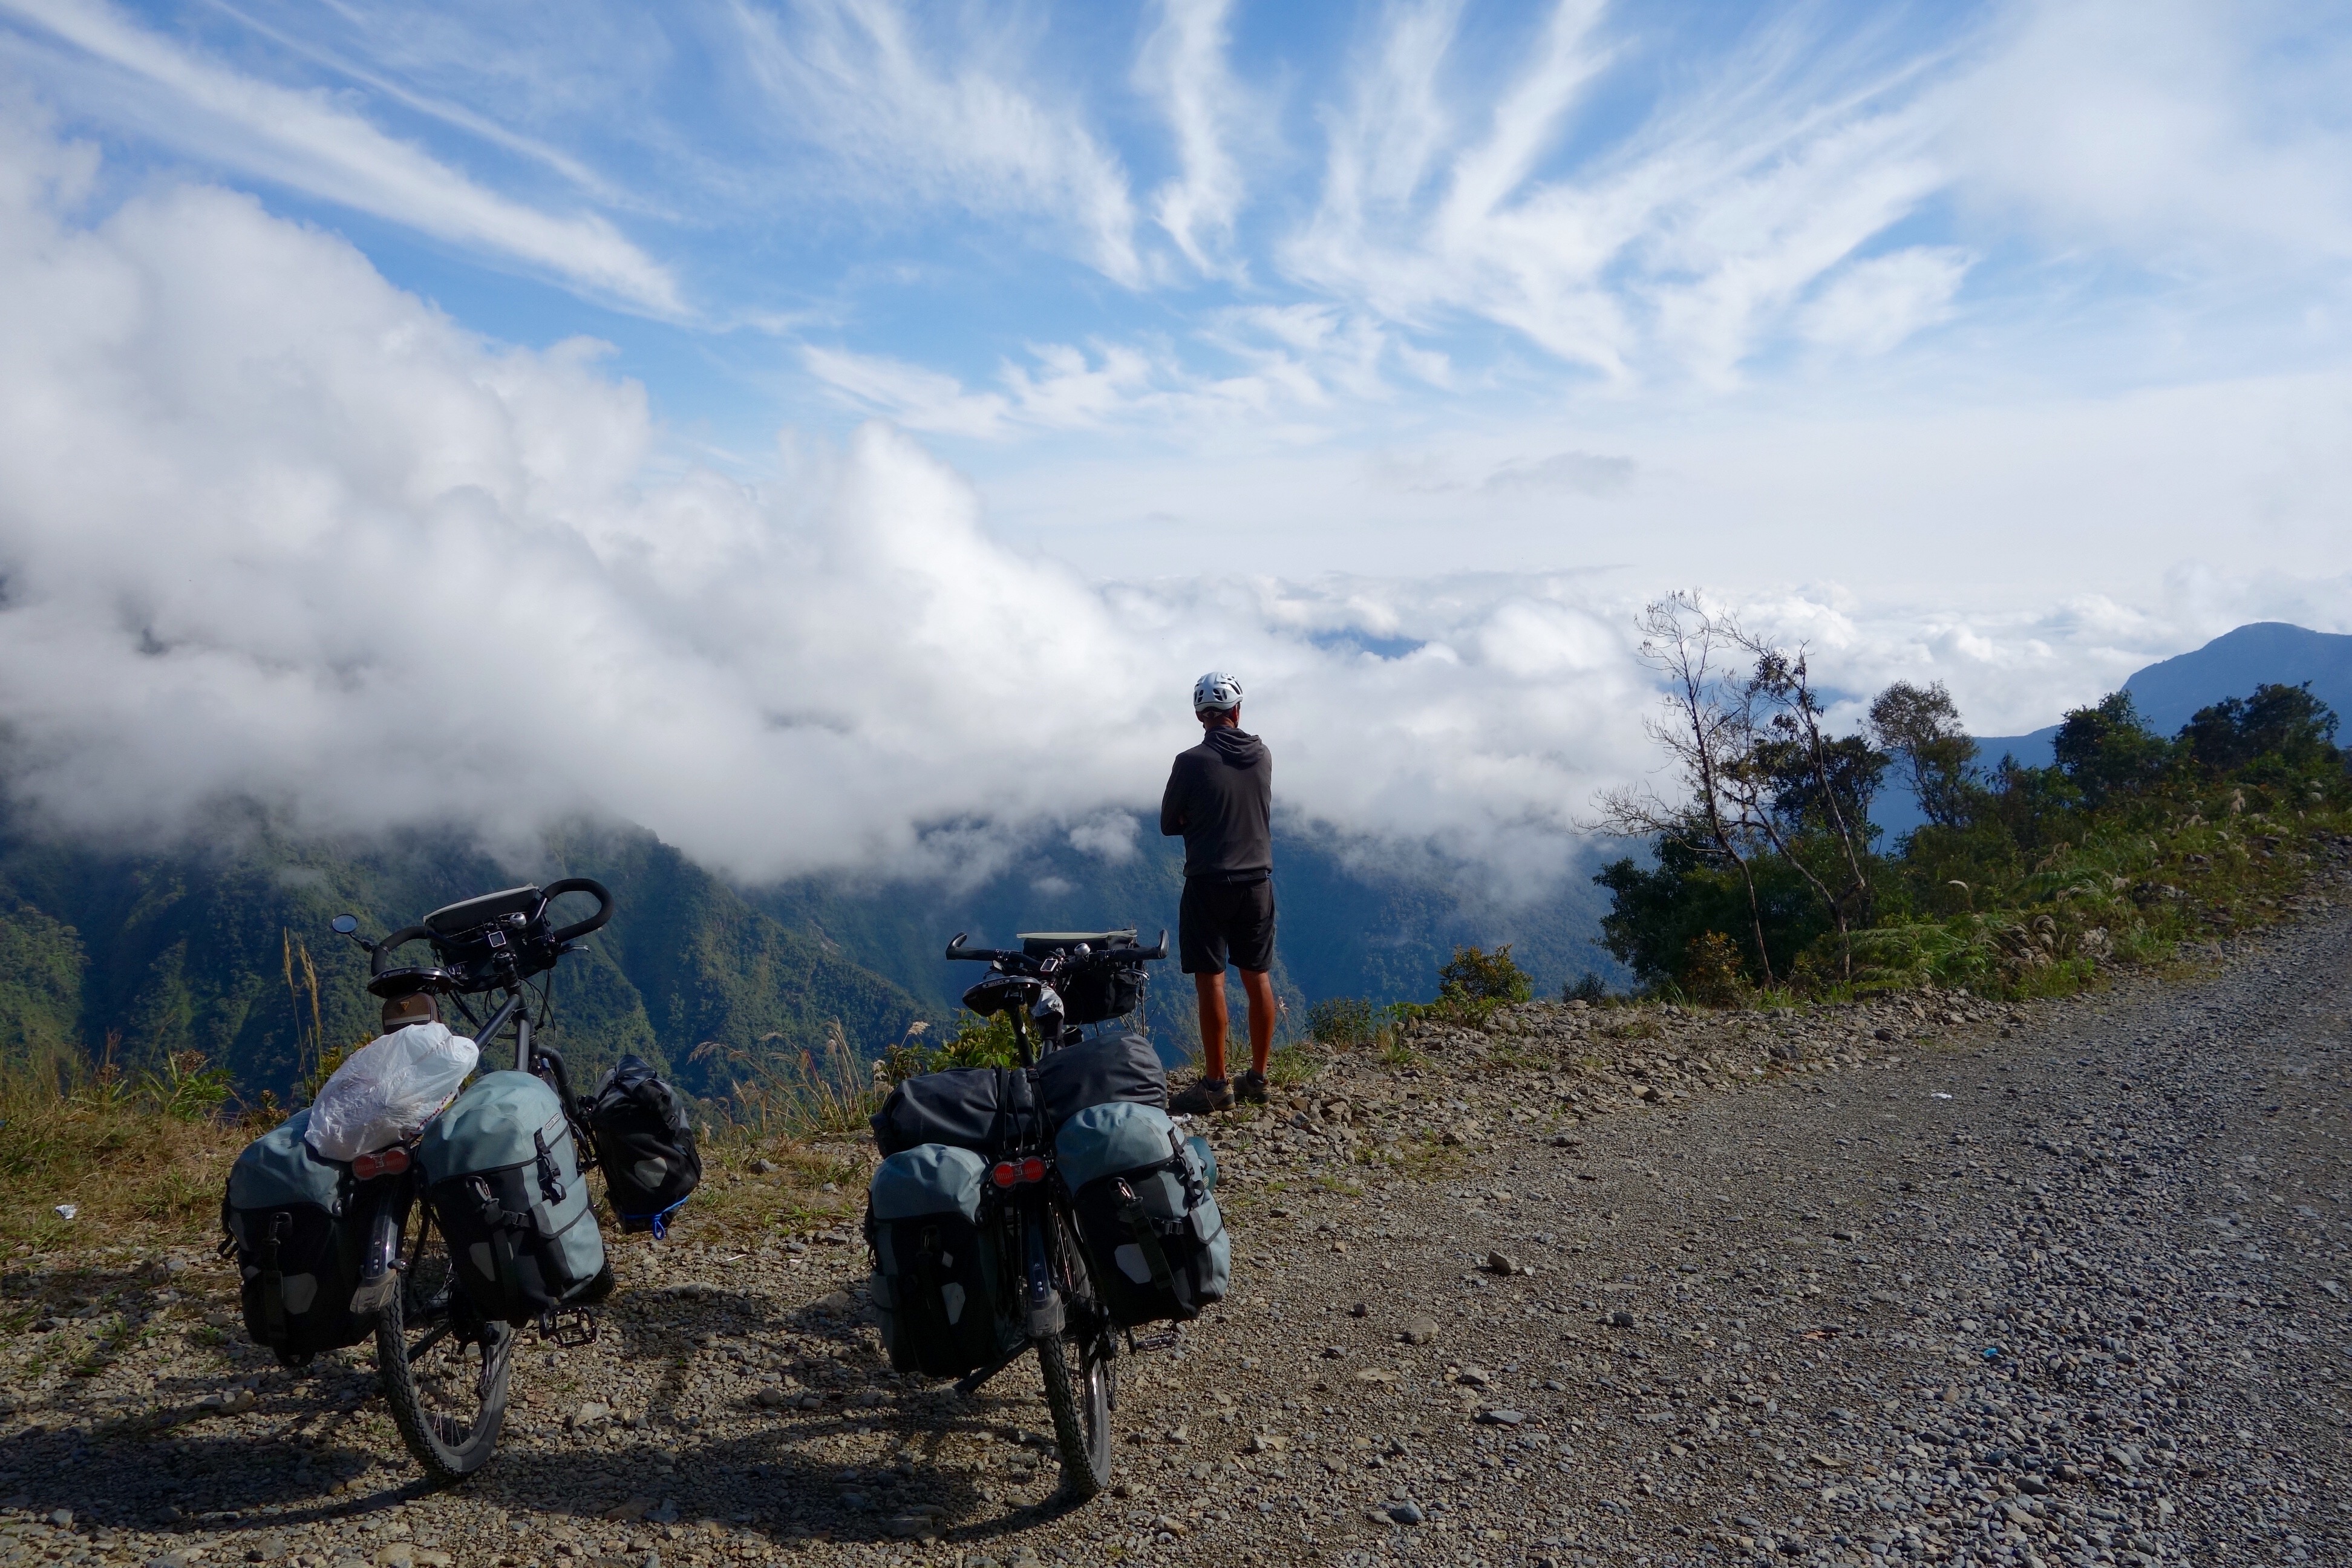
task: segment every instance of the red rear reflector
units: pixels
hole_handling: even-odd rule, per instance
[[[1034,1183],[1042,1182],[1045,1175],[1045,1163],[1041,1157],[1032,1156],[1023,1160],[1020,1170],[1020,1177],[1024,1182]]]
[[[354,1177],[361,1180],[371,1180],[382,1176],[402,1173],[409,1168],[409,1154],[404,1147],[396,1146],[378,1152],[361,1155],[353,1160],[352,1167]]]
[[[1002,1188],[1008,1188],[1020,1179],[1019,1171],[1012,1163],[998,1163],[992,1170],[992,1179],[996,1185]]]

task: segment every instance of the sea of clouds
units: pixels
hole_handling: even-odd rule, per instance
[[[1043,829],[1118,857],[1192,730],[1185,694],[1207,667],[1243,678],[1248,726],[1274,737],[1285,805],[1354,838],[1470,857],[1530,892],[1570,865],[1595,791],[1654,764],[1641,726],[1654,690],[1632,647],[1639,600],[1673,586],[1561,574],[1402,578],[1189,576],[1106,582],[993,537],[973,487],[908,436],[877,423],[836,441],[785,432],[771,475],[752,485],[681,461],[640,385],[609,373],[588,341],[534,349],[483,339],[385,280],[351,244],[210,184],[169,182],[94,212],[95,153],[22,123],[0,125],[0,752],[11,796],[30,821],[126,843],[170,841],[225,797],[258,797],[305,830],[462,822],[507,837],[581,814],[640,822],[707,863],[750,880],[835,868],[911,875],[985,873],[1009,846]],[[1824,683],[1855,697],[1896,676],[1949,679],[1966,704],[2021,729],[2269,605],[2327,598],[2320,587],[2222,581],[2188,572],[2152,606],[2055,595],[2044,611],[1977,617],[1954,605],[1863,604],[1832,582],[1706,584],[1763,626],[1811,642]]]

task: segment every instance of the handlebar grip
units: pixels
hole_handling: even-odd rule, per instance
[[[565,878],[549,884],[543,889],[541,908],[542,913],[557,898],[569,893],[587,893],[599,901],[598,910],[587,919],[556,930],[551,934],[551,941],[560,945],[592,933],[608,923],[614,912],[614,899],[609,890],[599,881],[587,878]]]
[[[1151,949],[1146,951],[1140,956],[1147,960],[1164,960],[1168,955],[1168,931],[1163,927],[1159,934],[1157,944]]]
[[[967,933],[959,932],[947,947],[944,956],[950,960],[964,960],[981,962],[991,962],[1008,956],[1017,956],[996,950],[967,947]]]
[[[427,926],[416,924],[395,931],[375,944],[371,951],[371,976],[381,976],[392,966],[389,961],[394,950],[410,942],[425,938],[430,934]]]

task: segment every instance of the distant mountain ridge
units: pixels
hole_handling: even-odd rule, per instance
[[[2352,635],[2321,633],[2285,623],[2261,622],[2240,626],[2191,651],[2142,668],[2124,682],[2144,721],[2160,734],[2173,734],[2200,710],[2226,698],[2248,696],[2259,684],[2310,684],[2313,693],[2352,724]],[[2005,754],[2032,768],[2051,766],[2059,723],[2023,735],[1979,737],[1980,763],[1993,767]],[[1924,820],[1907,792],[1898,787],[1885,791],[1872,811],[1873,819],[1891,837],[1916,826]]]
[[[827,944],[751,907],[736,890],[643,830],[578,828],[547,837],[541,863],[521,871],[491,857],[465,834],[403,834],[363,844],[291,839],[255,811],[226,814],[210,846],[169,852],[132,853],[54,841],[0,826],[0,1053],[21,1059],[63,1050],[95,1056],[115,1037],[118,1058],[132,1068],[191,1048],[231,1071],[243,1092],[288,1091],[301,1073],[300,1034],[311,1018],[308,984],[290,991],[286,972],[289,944],[315,968],[320,1033],[330,1047],[355,1045],[377,1033],[377,1005],[365,994],[366,954],[326,929],[334,913],[352,910],[378,936],[451,900],[526,880],[591,875],[616,889],[621,915],[556,975],[557,1043],[584,1078],[628,1051],[644,1056],[698,1094],[728,1082],[724,1049],[762,1053],[821,1046],[831,1018],[870,1050],[929,1010],[910,994]]]
[[[646,1058],[695,1094],[719,1093],[740,1070],[735,1062],[823,1048],[833,1019],[858,1051],[874,1054],[918,1020],[947,1024],[979,968],[944,960],[946,940],[961,930],[981,945],[1008,944],[1024,929],[1173,928],[1181,879],[1181,846],[1139,825],[1132,852],[1113,858],[1045,835],[1003,871],[970,887],[815,875],[758,889],[734,887],[641,828],[575,826],[549,835],[525,867],[490,854],[462,829],[346,841],[290,837],[256,806],[223,811],[203,847],[136,853],[48,839],[0,815],[0,1057],[101,1053],[112,1036],[119,1059],[135,1068],[189,1048],[230,1069],[243,1091],[288,1093],[299,1076],[310,993],[290,994],[285,968],[290,943],[315,966],[323,1038],[348,1047],[377,1032],[362,951],[328,932],[327,921],[347,909],[378,935],[448,901],[520,881],[591,875],[614,888],[619,914],[556,978],[557,1040],[584,1079],[628,1050]],[[1467,868],[1423,855],[1402,866],[1314,828],[1278,824],[1276,888],[1282,913],[1275,978],[1297,1029],[1307,1004],[1328,996],[1427,997],[1454,944],[1510,942],[1547,991],[1591,967],[1614,976],[1617,966],[1592,944],[1601,898],[1580,872],[1532,905],[1478,898]],[[1191,990],[1172,954],[1156,966],[1146,1018],[1171,1060],[1196,1041]]]

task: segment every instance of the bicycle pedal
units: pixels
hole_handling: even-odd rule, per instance
[[[599,1328],[596,1315],[586,1309],[574,1309],[562,1311],[551,1310],[542,1316],[537,1325],[541,1340],[563,1348],[578,1348],[593,1343],[598,1339]]]
[[[1171,1329],[1160,1332],[1139,1337],[1129,1332],[1129,1351],[1136,1352],[1173,1348],[1181,1342],[1181,1335],[1178,1330]]]

